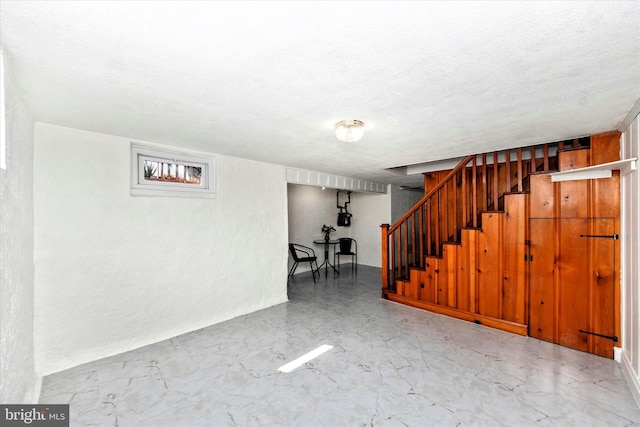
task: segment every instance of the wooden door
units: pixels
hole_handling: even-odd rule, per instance
[[[606,357],[612,358],[615,339],[615,289],[617,277],[615,269],[616,240],[613,239],[616,223],[613,218],[586,219],[530,219],[531,238],[529,336]]]
[[[555,332],[554,332],[556,289],[555,283],[556,265],[555,245],[556,219],[530,219],[530,270],[529,281],[530,293],[529,316],[529,336],[551,342],[555,342]]]
[[[613,218],[603,218],[590,221],[589,236],[583,237],[589,241],[589,263],[590,267],[589,282],[589,306],[590,310],[589,317],[589,352],[613,359],[613,347],[617,346],[616,315],[619,309],[615,295],[619,280],[616,257],[618,253],[617,228],[617,220]]]
[[[555,251],[557,255],[556,269],[557,293],[558,299],[556,303],[557,315],[557,343],[572,348],[587,351],[587,345],[588,335],[580,332],[588,328],[589,285],[588,240],[579,236],[588,234],[588,219],[559,219],[557,232],[558,238],[558,246]]]

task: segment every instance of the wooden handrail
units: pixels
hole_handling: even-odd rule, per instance
[[[475,155],[470,155],[463,160],[453,169],[431,190],[416,203],[408,212],[389,228],[388,232],[389,234],[393,232],[415,212],[443,186],[446,181],[447,181],[464,167],[471,159],[475,158]]]

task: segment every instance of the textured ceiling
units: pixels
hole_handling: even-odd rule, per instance
[[[394,183],[416,182],[383,169],[455,157],[490,150],[553,141],[616,129],[640,97],[640,2],[364,2],[294,2],[44,1],[1,1],[0,6],[0,40],[35,120],[324,172]],[[348,117],[366,121],[367,133],[359,143],[347,145],[334,139],[333,124]]]

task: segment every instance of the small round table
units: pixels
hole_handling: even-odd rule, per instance
[[[329,262],[329,246],[334,244],[334,252],[335,250],[335,245],[339,243],[339,240],[329,240],[319,239],[312,242],[315,244],[324,245],[324,261],[318,268],[318,272],[324,265],[325,269],[325,277],[327,277],[327,273],[328,267],[331,267],[335,273],[339,274],[335,267]]]

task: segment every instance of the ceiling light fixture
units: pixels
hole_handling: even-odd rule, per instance
[[[356,142],[360,140],[364,134],[364,122],[354,119],[349,120],[343,120],[335,124],[335,130],[336,138],[341,141],[349,143]]]

